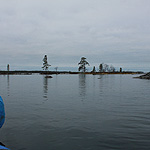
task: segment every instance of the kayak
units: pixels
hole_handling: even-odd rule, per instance
[[[5,120],[5,112],[3,100],[1,96],[0,97],[0,129],[3,125]],[[4,149],[8,150],[9,150],[9,149],[2,145],[0,145],[0,150],[6,150]]]
[[[0,150],[6,150],[4,149],[8,150],[9,150],[9,149],[5,147],[0,145]]]
[[[1,96],[0,97],[0,129],[3,125],[5,120],[5,113],[3,100]]]

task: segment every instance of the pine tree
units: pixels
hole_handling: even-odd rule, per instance
[[[81,69],[84,73],[86,71],[86,67],[85,66],[90,64],[87,62],[85,57],[82,57],[79,63],[77,64],[80,65],[78,69],[80,71]]]
[[[48,67],[52,65],[49,65],[47,59],[47,55],[45,55],[43,59],[43,68],[42,66],[43,70],[48,70]]]

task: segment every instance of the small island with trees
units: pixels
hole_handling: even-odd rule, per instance
[[[44,71],[39,70],[41,71],[36,70],[34,71],[20,70],[10,71],[10,66],[8,63],[7,67],[7,71],[2,71],[1,69],[0,74],[1,75],[30,75],[35,73],[42,74],[50,75],[51,74],[90,74],[94,75],[105,74],[142,74],[145,72],[139,71],[122,71],[122,69],[121,67],[119,71],[116,71],[115,67],[113,65],[109,66],[109,65],[104,63],[100,63],[99,68],[98,66],[99,70],[97,72],[96,69],[95,65],[91,71],[87,71],[87,66],[90,66],[90,64],[87,60],[86,57],[81,57],[81,58],[78,64],[78,71],[74,72],[70,71],[58,71],[58,67],[55,67],[55,70],[57,71],[50,71],[48,70],[51,65],[48,62],[48,60],[47,55],[44,55],[44,57],[42,61],[43,61],[43,66],[41,67],[43,70]]]

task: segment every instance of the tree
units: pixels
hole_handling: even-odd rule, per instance
[[[115,72],[115,67],[113,65],[109,66],[108,64],[105,64],[103,63],[99,65],[99,72]]]
[[[115,68],[112,64],[110,67],[110,72],[115,72]]]
[[[53,68],[56,70],[56,74],[58,74],[57,69],[58,71],[58,67]]]
[[[7,66],[7,71],[9,71],[10,67],[9,68],[9,63]]]
[[[108,72],[107,71],[109,72],[109,65],[105,64],[104,63],[103,68],[104,72]]]
[[[85,57],[82,57],[79,63],[77,64],[80,65],[78,69],[80,71],[81,69],[84,73],[86,71],[86,67],[85,66],[90,64],[87,62]]]
[[[56,70],[57,73],[58,67],[53,68]]]
[[[47,55],[45,55],[43,59],[43,68],[42,66],[43,70],[48,70],[48,67],[52,65],[49,65],[47,59]]]
[[[90,72],[94,72],[92,73],[96,72],[95,66],[94,66],[92,71]]]
[[[120,72],[122,72],[122,68],[120,68]]]
[[[99,65],[99,72],[103,72],[103,63]]]

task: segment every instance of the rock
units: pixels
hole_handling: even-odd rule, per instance
[[[136,78],[145,79],[150,79],[150,72],[148,73],[147,73]]]
[[[45,76],[45,78],[54,78],[51,76]]]

